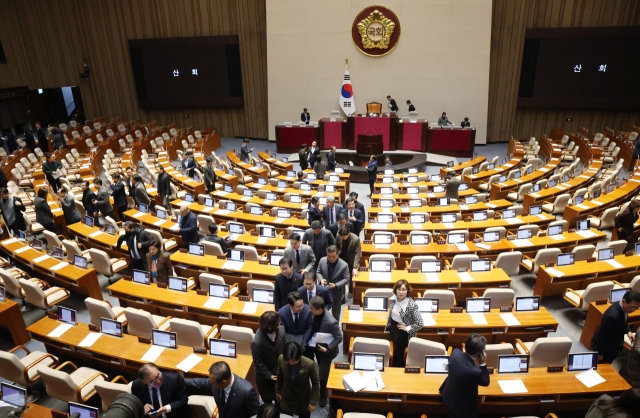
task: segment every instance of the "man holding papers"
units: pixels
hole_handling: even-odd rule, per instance
[[[339,349],[338,347],[343,338],[338,321],[330,314],[326,312],[323,298],[319,296],[315,296],[311,298],[309,305],[311,313],[313,314],[312,329],[312,337],[308,344],[307,348],[304,355],[312,360],[316,358],[318,363],[320,384],[320,399],[319,403],[320,407],[325,407],[327,402],[326,395],[326,388],[332,360],[337,356]]]
[[[145,414],[155,418],[159,417],[166,418],[178,418],[183,417],[189,414],[187,387],[184,380],[179,374],[171,372],[160,372],[156,365],[152,363],[147,363],[140,367],[138,374],[138,378],[132,382],[131,393],[139,399],[144,405],[144,410]]]
[[[486,338],[477,334],[470,334],[465,343],[465,352],[455,347],[449,358],[448,375],[440,388],[440,392],[444,402],[450,410],[449,417],[462,418],[477,418],[478,386],[489,386],[490,379],[486,363]]]

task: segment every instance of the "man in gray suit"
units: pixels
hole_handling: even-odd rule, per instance
[[[325,303],[322,297],[318,296],[313,296],[309,302],[311,312],[314,317],[312,324],[312,335],[319,333],[331,334],[334,340],[329,343],[324,343],[318,344],[314,347],[307,345],[304,355],[312,360],[316,357],[319,369],[320,389],[320,397],[319,406],[323,408],[327,404],[326,392],[326,388],[332,360],[338,355],[339,350],[338,346],[342,342],[343,338],[338,321],[331,315],[325,311]]]
[[[249,149],[249,139],[243,139],[243,144],[240,149],[241,153],[240,155],[240,159],[244,162],[250,158],[250,153],[255,149],[253,148]]]
[[[237,375],[232,373],[228,364],[222,360],[211,365],[208,378],[194,378],[185,380],[189,394],[196,395],[213,396],[218,410],[219,418],[249,418],[256,415],[259,405],[259,399],[257,394],[251,383]]]
[[[455,176],[451,173],[448,173],[446,177],[447,181],[444,188],[445,192],[445,197],[452,199],[458,199],[459,189],[461,182],[459,178]]]
[[[213,157],[207,157],[205,165],[203,169],[204,175],[204,182],[207,193],[212,193],[215,189],[216,176],[213,167]]]
[[[300,274],[303,275],[307,272],[313,272],[316,261],[316,257],[309,245],[305,245],[301,243],[301,237],[299,233],[294,233],[289,237],[290,247],[285,248],[284,255],[292,260],[293,260],[293,269]]]
[[[316,262],[313,269],[316,269],[320,259],[325,256],[328,247],[334,244],[335,240],[334,237],[329,230],[322,228],[322,224],[320,220],[316,220],[311,223],[311,227],[305,231],[301,242],[310,246],[315,256]]]
[[[342,205],[335,203],[335,198],[333,195],[329,195],[326,200],[326,204],[322,210],[322,214],[324,222],[324,227],[328,229],[332,225],[337,222],[337,216],[341,213],[343,209]]]
[[[134,188],[134,198],[136,205],[143,204],[148,206],[150,211],[152,208],[149,207],[150,203],[150,199],[148,195],[142,179],[140,175],[135,175],[132,179],[132,184]]]
[[[101,179],[98,178],[94,180],[94,185],[98,188],[98,192],[96,194],[96,199],[93,203],[97,206],[97,208],[102,215],[106,218],[108,216],[114,219],[113,211],[113,207],[110,202],[110,198],[109,193],[107,187],[103,186],[103,183]]]
[[[326,251],[326,256],[319,261],[316,274],[316,278],[320,284],[329,287],[332,298],[334,302],[332,306],[332,314],[335,319],[339,321],[341,312],[341,303],[344,293],[344,289],[349,281],[349,268],[346,262],[340,259],[336,245],[330,245]]]

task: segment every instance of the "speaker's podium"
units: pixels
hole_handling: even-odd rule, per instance
[[[383,134],[357,134],[357,142],[356,153],[360,155],[378,155],[383,154],[384,149],[383,144]]]

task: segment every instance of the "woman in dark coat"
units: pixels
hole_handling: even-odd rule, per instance
[[[260,327],[257,331],[251,345],[252,356],[256,372],[256,383],[258,390],[263,402],[270,403],[276,399],[276,393],[275,389],[277,380],[278,358],[282,354],[285,341],[285,336],[284,327],[280,327],[280,319],[278,313],[274,311],[266,311],[260,318],[259,323]]]
[[[639,216],[638,213],[640,209],[640,201],[636,200],[632,200],[626,209],[615,216],[614,221],[618,239],[627,241],[627,246],[624,252],[633,250],[634,244],[633,238],[634,234],[634,225],[637,221]]]
[[[57,235],[57,230],[54,221],[54,217],[49,205],[47,201],[47,198],[49,191],[48,187],[42,187],[37,191],[37,195],[34,200],[34,204],[36,215],[36,222],[40,224],[47,230]],[[48,244],[48,247],[53,247]]]
[[[170,254],[162,250],[162,244],[155,240],[151,240],[148,245],[147,261],[147,265],[151,274],[151,281],[158,283],[168,284],[168,278],[173,275],[173,269],[170,258]]]
[[[284,345],[283,354],[279,357],[278,362],[276,390],[276,400],[280,405],[281,410],[286,413],[292,415],[296,414],[301,418],[310,418],[311,411],[315,410],[319,397],[319,391],[320,383],[318,370],[314,361],[306,357],[302,356],[302,348],[297,342],[289,342]]]
[[[409,296],[412,289],[407,280],[401,279],[395,283],[393,289],[394,297],[391,298],[390,306],[387,323],[385,330],[390,332],[393,343],[394,341],[393,354],[393,367],[405,367],[404,353],[410,339],[416,336],[416,334],[423,326],[423,320],[417,305],[413,299]]]

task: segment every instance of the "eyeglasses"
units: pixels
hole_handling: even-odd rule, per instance
[[[162,378],[162,374],[160,371],[157,376],[147,384],[150,385],[151,385],[158,381],[158,380]]]

